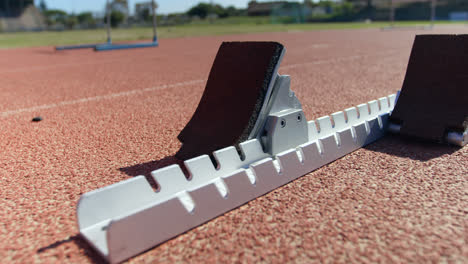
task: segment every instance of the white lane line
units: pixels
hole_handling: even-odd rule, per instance
[[[82,62],[66,63],[49,65],[39,66],[32,66],[16,68],[11,69],[2,71],[0,71],[0,74],[15,73],[20,73],[36,71],[41,71],[48,70],[56,68],[77,67],[88,66],[96,65],[107,64],[118,62],[122,62],[122,60],[120,59],[113,59],[111,60],[92,61],[90,62]]]
[[[55,108],[63,106],[76,104],[102,100],[107,100],[115,98],[159,90],[178,87],[183,86],[205,82],[207,80],[194,80],[190,81],[158,86],[149,88],[134,90],[123,92],[104,95],[73,100],[68,101],[64,101],[56,103],[25,108],[14,110],[8,110],[0,113],[0,117],[5,117],[25,112],[30,112],[47,109]],[[287,69],[309,65],[317,65],[345,61],[349,61],[371,57],[378,55],[389,55],[394,53],[398,51],[392,50],[383,53],[370,55],[357,55],[345,57],[326,60],[319,60],[311,62],[307,62],[294,64],[284,65],[279,69]]]
[[[305,66],[308,65],[317,65],[331,63],[345,61],[350,61],[363,58],[364,56],[355,55],[355,56],[346,57],[327,60],[319,60],[311,62],[300,63],[294,64],[284,65],[286,66],[281,67],[281,69],[287,69]]]
[[[397,52],[396,50],[389,50],[389,51],[376,54],[364,55],[355,55],[346,57],[336,58],[325,60],[318,60],[310,62],[299,63],[295,64],[291,64],[283,66],[279,69],[287,69],[306,66],[307,65],[318,65],[330,63],[340,62],[357,60],[376,56],[389,55],[390,55]]]
[[[31,107],[5,111],[0,113],[0,117],[5,117],[26,112],[32,112],[40,110],[56,108],[58,107],[77,104],[91,102],[95,101],[106,100],[132,95],[145,93],[154,91],[191,85],[205,82],[205,80],[192,80],[190,81],[182,82],[166,85],[162,85],[148,88],[133,90],[122,92],[103,95],[91,97],[87,97],[79,99],[59,102],[50,104],[35,106]]]
[[[80,61],[69,63],[56,64],[52,65],[36,66],[31,66],[16,68],[5,70],[0,70],[0,74],[16,73],[20,73],[36,71],[41,71],[48,70],[56,68],[77,67],[97,65],[108,64],[118,62],[122,63],[122,59],[110,59],[97,61],[81,62]],[[329,60],[324,60],[307,63],[293,64],[296,66],[291,66],[289,65],[282,68],[288,67],[287,68],[306,65],[311,64],[311,65],[337,61],[343,61],[355,59],[357,55],[354,56],[346,57]],[[145,57],[145,59],[153,59],[158,57]],[[383,53],[378,55],[384,55]]]

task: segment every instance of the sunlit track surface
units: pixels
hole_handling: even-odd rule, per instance
[[[75,104],[85,103],[93,101],[107,100],[124,96],[130,96],[135,94],[142,93],[151,92],[164,89],[183,87],[192,84],[201,83],[205,80],[192,80],[190,81],[175,83],[167,85],[162,85],[154,87],[140,89],[108,94],[98,96],[90,97],[67,101],[63,101],[46,105],[42,105],[12,110],[8,110],[0,113],[1,118],[7,116],[25,112],[31,112],[58,107]],[[335,63],[362,59],[366,56],[351,56],[339,58],[326,60],[317,60],[312,62],[300,63],[292,64],[283,66],[281,69],[286,70],[291,68],[302,67],[309,65],[315,65]],[[376,56],[388,55],[392,55],[396,53],[396,51],[389,51]]]
[[[215,54],[221,42],[227,40],[272,40],[284,43],[288,51],[279,73],[291,75],[293,88],[302,103],[307,119],[311,120],[397,91],[401,86],[414,35],[429,33],[424,31],[401,31],[383,32],[375,30],[327,31],[255,34],[161,40],[159,49],[136,50],[96,53],[89,51],[70,51],[55,54],[52,47],[0,51],[0,178],[2,183],[0,193],[0,258],[4,263],[99,262],[103,260],[78,236],[75,211],[80,194],[140,175],[150,176],[151,171],[177,162],[172,156],[180,146],[176,136],[190,118],[198,103]],[[465,239],[468,177],[467,148],[459,150],[453,147],[416,143],[389,136],[372,144],[161,245],[135,258],[129,262],[267,262],[271,263],[332,261],[341,262],[467,262]],[[437,27],[432,33],[463,33],[464,28]],[[29,121],[38,114],[45,119],[37,124]]]

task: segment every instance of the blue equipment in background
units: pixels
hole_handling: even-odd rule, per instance
[[[99,44],[85,44],[81,45],[61,46],[57,46],[55,50],[68,50],[79,49],[94,48],[95,51],[105,51],[125,49],[142,48],[151,47],[155,47],[159,46],[157,37],[157,33],[156,26],[157,28],[156,15],[156,5],[154,0],[152,0],[152,14],[153,34],[153,38],[151,42],[143,43],[131,43],[113,44],[111,34],[111,8],[109,0],[107,0],[106,16],[107,16],[106,20],[107,28],[107,43]]]

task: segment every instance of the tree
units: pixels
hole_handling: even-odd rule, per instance
[[[47,12],[47,6],[45,2],[45,0],[41,0],[39,4],[39,9],[43,14],[46,10]]]
[[[202,2],[191,8],[187,11],[187,15],[192,16],[197,16],[203,19],[205,18],[209,15],[216,15],[217,17],[224,18],[230,16],[234,16],[239,14],[243,12],[238,10],[233,6],[231,6],[225,9],[224,7],[218,4],[214,4],[204,3]]]
[[[218,17],[223,18],[228,17],[229,15],[227,11],[220,5],[218,4],[214,4],[216,5],[212,5],[211,13],[213,13],[217,15]]]
[[[232,6],[228,6],[228,7],[224,9],[229,17],[236,16],[243,16],[247,15],[246,10],[247,9],[237,9],[236,7]]]
[[[228,16],[237,16],[237,14],[238,10],[233,6],[228,6],[225,10]]]
[[[116,27],[120,25],[125,19],[125,14],[119,11],[113,10],[110,15],[111,25],[112,27]]]
[[[65,21],[65,25],[67,29],[72,29],[77,25],[78,21],[77,17],[74,15],[68,15],[70,16],[66,17]]]
[[[152,13],[150,9],[147,8],[143,10],[141,14],[142,17],[145,22],[151,21],[152,19]]]
[[[65,11],[56,9],[51,9],[53,10],[46,10],[44,13],[44,17],[45,15],[47,23],[50,27],[50,25],[61,24],[65,25],[66,23],[67,18],[68,14]]]
[[[360,6],[364,5],[366,7],[364,8],[371,9],[373,6],[373,0],[346,0],[346,2],[352,3],[357,5]],[[388,2],[390,2],[389,0]]]
[[[96,21],[92,13],[90,12],[83,12],[79,14],[78,13],[77,17],[76,17],[79,24],[85,24],[89,26],[94,26],[96,25]]]
[[[207,17],[211,12],[212,11],[212,7],[210,4],[206,3],[199,3],[199,4],[189,9],[190,10],[186,13],[190,16],[197,16],[203,19]]]

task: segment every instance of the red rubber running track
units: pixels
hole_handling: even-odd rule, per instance
[[[288,50],[279,72],[292,75],[292,88],[300,99],[309,120],[393,93],[401,88],[414,34],[468,32],[468,27],[438,27],[432,31],[402,30],[384,32],[377,29],[273,33],[171,39],[161,39],[159,48],[96,53],[90,50],[55,52],[52,47],[0,50],[0,258],[2,263],[85,263],[103,261],[79,236],[75,216],[76,204],[81,194],[140,174],[148,176],[152,170],[177,162],[173,156],[181,144],[175,138],[194,112],[202,93],[214,57],[222,41],[270,40],[282,42]],[[186,233],[134,258],[130,262],[164,263],[171,262],[219,263],[242,262],[254,263],[317,262],[468,262],[468,149],[419,143],[388,136],[381,140]],[[34,124],[30,119],[40,114],[45,120]]]

